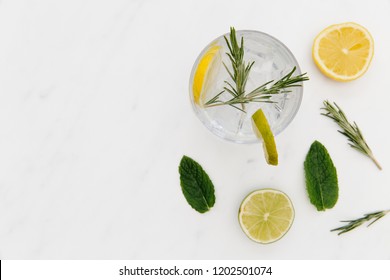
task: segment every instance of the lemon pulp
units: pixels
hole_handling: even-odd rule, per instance
[[[371,35],[366,28],[355,23],[349,22],[340,24],[332,25],[328,27],[318,34],[313,43],[312,55],[315,62],[318,67],[326,76],[339,81],[350,81],[358,78],[366,72],[372,59],[374,52],[374,43]]]

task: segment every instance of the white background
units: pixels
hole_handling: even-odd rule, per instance
[[[356,218],[367,212],[390,208],[390,137],[388,130],[390,95],[388,90],[390,57],[390,1],[198,1],[131,1],[127,0],[87,1],[73,0],[61,1],[1,0],[0,9],[0,259],[390,259],[390,217],[386,217],[368,229],[363,227],[340,237],[328,230],[340,225],[339,220]],[[311,80],[305,84],[303,102],[296,118],[276,139],[280,156],[280,166],[272,167],[265,164],[261,145],[241,145],[224,142],[210,133],[195,116],[189,103],[188,86],[191,68],[199,52],[213,39],[229,31],[230,25],[240,29],[252,29],[269,33],[284,42],[295,55],[303,71],[307,71]],[[348,83],[335,82],[321,75],[311,59],[311,47],[315,35],[329,24],[354,21],[365,26],[375,39],[375,54],[370,69],[361,79]],[[250,241],[241,230],[237,220],[237,212],[242,199],[252,190],[265,187],[277,188],[287,193],[295,205],[296,219],[289,233],[278,242],[265,246]],[[310,145],[316,138],[328,148],[339,173],[339,201],[332,211],[319,212],[309,203],[304,184],[303,162]],[[214,209],[202,216],[187,205],[179,185],[178,165],[183,153],[200,162],[215,183],[217,200]],[[323,99],[335,100],[360,127],[383,168],[380,172],[369,159],[349,148],[344,137],[338,133],[336,125],[319,114]]]

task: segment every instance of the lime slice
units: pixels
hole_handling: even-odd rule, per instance
[[[294,217],[294,208],[288,196],[284,193],[280,191],[272,189],[261,189],[250,193],[243,201],[239,210],[239,220],[241,227],[247,236],[252,240],[259,243],[266,244],[277,241],[287,233],[293,223]]]
[[[278,165],[278,155],[276,145],[273,134],[267,119],[261,109],[257,110],[252,116],[252,123],[253,129],[258,138],[263,141],[263,145],[265,157],[268,164],[273,165]]]
[[[207,92],[216,76],[219,70],[221,63],[221,54],[220,52],[221,46],[217,45],[212,45],[207,51],[201,58],[194,75],[193,86],[193,90],[194,102],[199,105],[203,105],[205,101],[205,97]]]

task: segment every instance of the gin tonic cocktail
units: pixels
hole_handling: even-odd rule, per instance
[[[297,78],[295,85],[283,87],[276,93],[268,94],[267,98],[260,97],[253,102],[229,103],[237,92],[233,89],[237,86],[237,78],[234,69],[232,59],[232,42],[229,42],[229,33],[212,41],[199,55],[192,69],[190,81],[190,96],[193,108],[196,114],[205,126],[214,134],[224,139],[238,143],[254,143],[259,141],[252,128],[251,117],[260,107],[263,111],[275,135],[281,132],[292,120],[298,111],[302,97],[302,82]],[[302,77],[299,66],[293,55],[285,45],[270,35],[261,32],[244,30],[235,32],[238,46],[241,46],[241,38],[243,38],[243,60],[246,66],[250,68],[245,83],[244,95],[249,94],[263,84],[265,92],[278,82],[289,74],[294,77]]]

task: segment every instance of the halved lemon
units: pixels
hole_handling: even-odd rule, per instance
[[[194,75],[193,86],[193,90],[194,102],[199,105],[203,105],[205,101],[204,99],[207,91],[215,77],[221,64],[221,51],[220,53],[221,46],[213,44],[202,57],[199,62],[196,70]]]
[[[267,119],[262,110],[262,109],[257,110],[252,116],[252,126],[254,131],[258,138],[263,141],[263,145],[264,153],[267,163],[271,165],[278,165],[278,154],[273,134]]]
[[[239,222],[244,233],[252,240],[259,243],[266,244],[274,242],[283,237],[289,231],[294,219],[294,209],[291,201],[285,193],[274,189],[260,189],[249,194],[243,201],[239,210]]]
[[[342,81],[350,81],[358,78],[366,72],[372,59],[374,52],[374,41],[367,29],[360,25],[352,22],[348,22],[329,26],[318,34],[313,43],[312,54],[314,60],[319,69],[327,76],[335,80]]]

